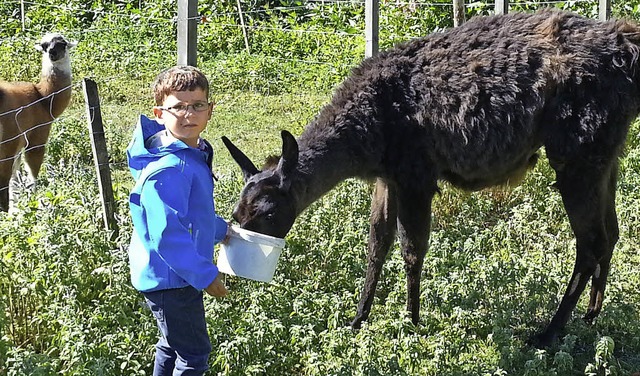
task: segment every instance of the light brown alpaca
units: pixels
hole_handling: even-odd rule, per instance
[[[0,82],[0,210],[9,211],[10,189],[10,182],[15,178],[20,165],[21,151],[24,158],[27,175],[27,186],[33,190],[46,151],[44,147],[48,139],[52,122],[65,110],[71,100],[71,64],[68,50],[76,44],[68,41],[61,35],[56,33],[48,33],[35,47],[42,52],[42,70],[40,82],[36,84],[25,82]]]

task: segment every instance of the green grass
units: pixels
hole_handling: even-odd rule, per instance
[[[364,281],[371,186],[366,182],[348,179],[312,205],[299,217],[288,237],[272,285],[231,277],[225,281],[231,292],[226,299],[205,299],[210,334],[214,347],[210,361],[213,375],[625,375],[640,371],[640,276],[637,271],[640,264],[640,123],[633,123],[625,156],[621,163],[617,202],[621,234],[614,256],[602,315],[590,327],[581,321],[589,294],[583,296],[557,345],[544,351],[527,346],[526,339],[544,327],[556,309],[570,276],[575,256],[575,243],[559,195],[552,187],[555,176],[544,158],[517,189],[466,193],[441,183],[442,193],[434,199],[432,235],[422,278],[420,326],[412,325],[405,310],[406,280],[399,248],[395,244],[385,263],[370,318],[358,332],[349,329]],[[43,170],[34,196],[21,196],[19,213],[0,217],[0,375],[150,375],[157,329],[150,313],[143,306],[143,298],[130,286],[126,247],[132,230],[127,199],[133,182],[127,169],[125,151],[138,116],[152,108],[150,82],[176,51],[167,25],[140,28],[136,16],[123,21],[105,19],[93,25],[110,33],[74,31],[80,41],[73,58],[75,80],[73,104],[53,126]],[[228,42],[224,27],[205,25],[200,66],[211,79],[216,108],[205,134],[215,147],[216,203],[221,216],[229,218],[243,184],[240,172],[219,139],[225,134],[259,166],[267,156],[280,153],[282,128],[298,136],[331,96],[331,90],[361,55],[361,39],[332,35],[325,43],[307,35],[298,38],[269,31],[252,39],[273,56],[216,51],[214,47]],[[98,83],[117,206],[118,238],[112,241],[103,226],[80,80],[90,76]],[[40,62],[32,60],[32,40],[38,36],[19,34],[0,43],[0,60],[17,62],[0,67],[3,80],[36,80]],[[403,9],[397,9],[398,16],[386,15],[385,43],[408,34]],[[448,23],[447,15],[433,7],[411,32],[426,32],[430,26]],[[330,61],[335,65],[310,65],[294,61],[271,59],[292,53],[303,59]]]
[[[370,184],[347,179],[302,214],[289,235],[272,285],[231,277],[225,279],[231,293],[226,299],[205,299],[210,333],[215,348],[211,360],[212,374],[391,375],[555,375],[580,374],[590,365],[597,366],[596,341],[611,338],[616,347],[600,373],[627,374],[640,368],[640,326],[637,311],[640,287],[637,225],[640,202],[636,187],[640,180],[640,153],[637,148],[638,124],[634,124],[617,194],[622,234],[615,254],[603,313],[593,326],[586,326],[579,318],[586,308],[585,293],[558,346],[544,352],[525,344],[529,336],[541,329],[554,312],[573,266],[575,244],[557,192],[552,189],[553,174],[544,159],[518,188],[466,194],[444,184],[434,203],[434,225],[422,280],[421,325],[413,327],[405,310],[406,285],[402,259],[396,245],[386,261],[370,319],[359,332],[346,327],[354,314],[365,275]],[[0,285],[10,302],[4,301],[0,350],[7,354],[0,367],[8,375],[50,374],[80,375],[149,374],[156,331],[151,315],[142,308],[142,299],[129,285],[126,249],[131,228],[127,210],[127,193],[132,183],[124,163],[124,151],[138,114],[147,111],[142,102],[125,109],[115,100],[102,102],[118,204],[119,239],[112,243],[103,229],[82,104],[77,94],[72,106],[55,125],[40,184],[34,197],[22,199],[23,210],[15,216],[0,215],[0,264],[3,270]],[[215,93],[218,104],[206,135],[216,146],[216,169],[221,178],[216,187],[217,208],[228,219],[242,185],[239,171],[218,138],[225,134],[247,152],[257,165],[268,155],[280,153],[279,129],[287,129],[297,134],[330,97],[327,93],[265,96],[252,93]]]

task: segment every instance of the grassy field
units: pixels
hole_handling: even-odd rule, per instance
[[[229,298],[205,300],[212,341],[216,346],[211,359],[212,374],[389,375],[569,375],[592,369],[594,374],[626,374],[640,369],[640,348],[638,231],[640,160],[637,123],[630,134],[626,157],[621,164],[618,201],[622,237],[615,253],[604,311],[594,325],[588,327],[579,318],[585,309],[585,294],[557,347],[541,351],[527,346],[525,341],[545,324],[557,306],[573,264],[575,244],[558,195],[551,187],[554,177],[545,160],[516,189],[465,193],[444,185],[434,204],[434,227],[423,276],[421,325],[413,327],[405,310],[405,276],[399,250],[393,249],[386,262],[370,319],[359,332],[346,327],[354,313],[365,273],[370,184],[354,180],[345,181],[302,214],[289,236],[272,285],[231,277],[225,281],[231,291]],[[14,216],[1,215],[0,228],[3,296],[12,297],[5,304],[0,349],[7,355],[0,368],[9,375],[56,374],[149,374],[156,331],[150,314],[143,309],[141,297],[129,286],[126,253],[130,230],[126,199],[131,183],[124,161],[124,151],[137,116],[148,111],[143,101],[126,109],[110,100],[102,105],[113,164],[112,168],[119,207],[120,238],[112,242],[101,228],[99,204],[79,94],[75,100],[64,119],[55,124],[44,173],[35,197],[21,200],[22,210]],[[230,137],[257,162],[280,149],[279,128],[298,133],[328,99],[330,93],[265,96],[252,93],[215,93],[218,106],[206,134],[216,148],[216,170],[220,176],[215,192],[219,212],[228,219],[242,184],[239,172],[219,140],[221,134]]]
[[[633,124],[621,165],[617,201],[621,234],[614,256],[603,312],[592,326],[579,319],[586,310],[588,294],[584,294],[557,345],[543,351],[526,345],[529,337],[544,327],[556,309],[572,270],[576,245],[558,193],[552,186],[555,176],[544,157],[518,188],[466,193],[441,183],[442,193],[434,199],[432,235],[422,277],[421,324],[414,327],[405,310],[406,278],[397,244],[387,257],[369,321],[358,332],[349,329],[364,281],[371,186],[367,181],[347,180],[312,205],[298,219],[288,237],[272,285],[229,276],[225,282],[231,292],[226,299],[205,299],[210,334],[214,347],[210,361],[212,375],[628,375],[640,370],[640,189],[640,123]],[[54,123],[44,167],[34,196],[21,196],[17,214],[0,213],[0,375],[149,375],[157,333],[151,314],[144,307],[142,297],[130,285],[126,250],[132,229],[128,211],[128,193],[133,183],[127,168],[125,151],[138,115],[151,113],[150,81],[163,63],[163,56],[151,55],[153,44],[138,53],[128,51],[121,34],[101,38],[86,35],[74,55],[74,96],[71,107]],[[269,66],[260,58],[236,54],[208,58],[201,67],[213,81],[216,110],[205,135],[215,147],[216,202],[219,213],[228,219],[242,187],[241,174],[219,139],[225,134],[259,165],[266,156],[280,153],[280,129],[286,129],[298,136],[332,95],[328,84],[336,79],[323,73],[322,84],[295,75],[297,70],[279,72],[277,63]],[[104,230],[80,81],[84,77],[93,77],[98,83],[117,206],[118,237],[114,239]],[[17,39],[0,45],[0,61],[29,60],[32,43]],[[5,64],[0,69],[3,79],[36,80],[39,67],[33,60],[30,64]],[[253,90],[255,70],[273,75],[263,80],[268,89]]]

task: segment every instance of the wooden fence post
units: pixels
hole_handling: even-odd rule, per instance
[[[245,24],[241,6],[240,0],[237,0],[237,6],[238,12],[243,34],[245,46],[245,48],[248,54],[250,54],[250,48],[248,38],[248,34],[247,29]]]
[[[365,57],[370,57],[376,55],[379,49],[379,0],[365,0],[365,38],[366,42],[365,51]]]
[[[458,27],[459,26],[463,23],[465,22],[465,5],[464,0],[453,0],[453,11],[454,23],[454,27]]]
[[[178,57],[177,61],[179,65],[184,65],[197,66],[197,25],[199,20],[198,17],[198,0],[178,0],[177,38],[177,51]]]
[[[98,182],[100,194],[102,199],[103,215],[104,224],[107,231],[111,231],[111,240],[115,239],[118,234],[118,229],[115,217],[115,212],[116,206],[114,198],[109,163],[109,159],[104,132],[97,87],[96,83],[92,79],[83,78],[83,86],[89,130],[95,166],[98,177]]]

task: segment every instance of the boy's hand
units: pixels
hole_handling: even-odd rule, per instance
[[[224,244],[228,244],[231,234],[235,232],[232,230],[232,226],[231,221],[228,221],[227,224],[227,232],[224,239],[219,243]]]
[[[221,273],[218,273],[218,274],[214,280],[205,290],[209,295],[216,297],[223,297],[227,295],[228,291],[222,282],[221,277]]]

